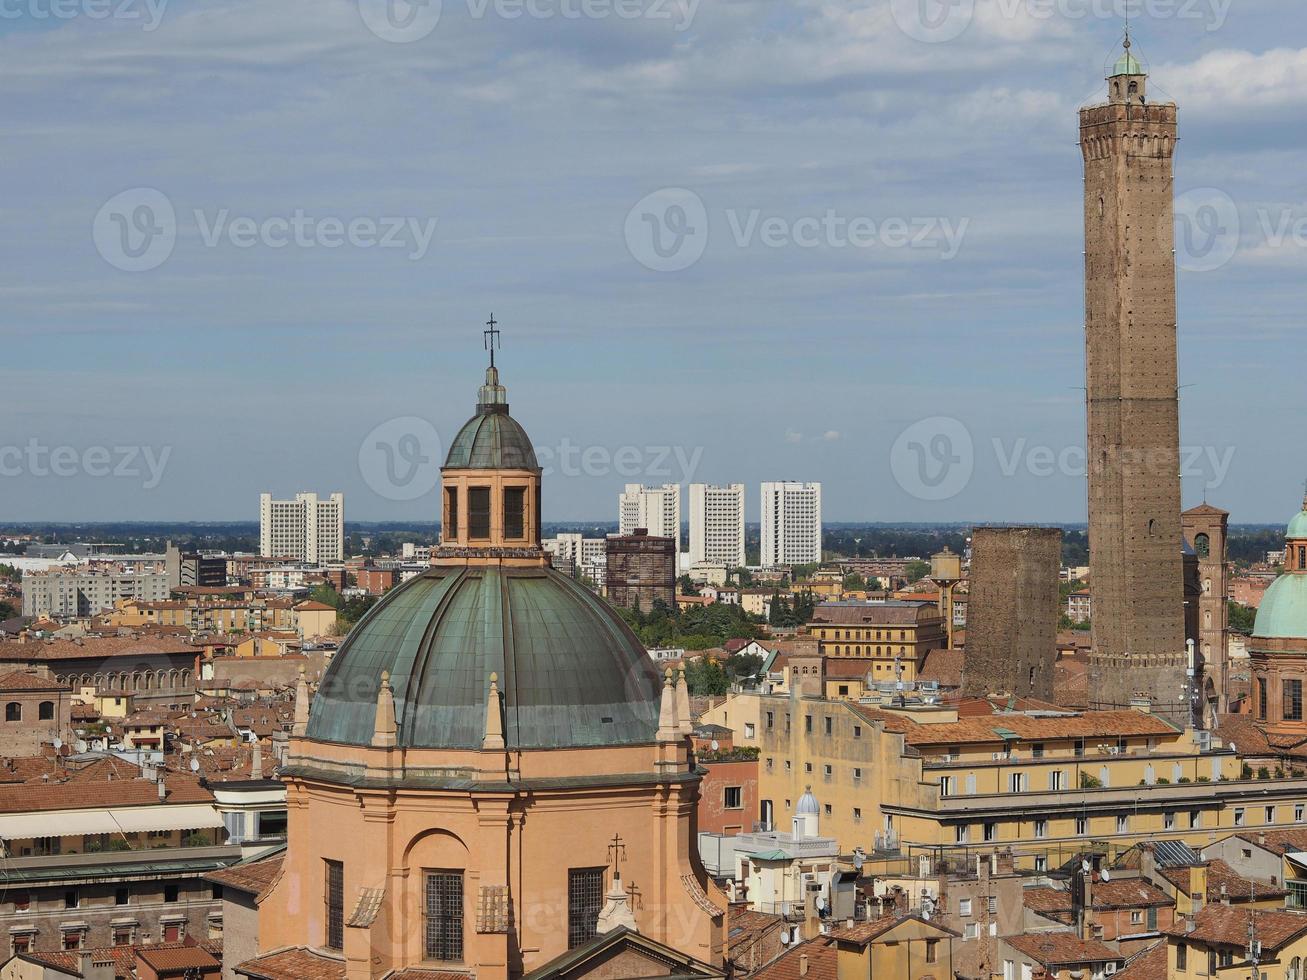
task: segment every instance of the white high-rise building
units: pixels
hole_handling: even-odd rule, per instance
[[[822,521],[821,516],[821,483],[767,482],[761,484],[761,566],[811,564],[821,560]]]
[[[681,554],[681,497],[679,484],[667,484],[660,487],[647,487],[636,484],[628,484],[619,498],[619,534],[624,535],[633,534],[637,528],[645,528],[650,536],[674,538],[677,556]]]
[[[705,563],[733,568],[743,567],[745,563],[745,493],[743,483],[721,486],[693,483],[689,485],[689,565]]]
[[[292,500],[274,500],[269,492],[260,495],[260,552],[262,556],[286,558],[314,564],[324,564],[342,561],[344,556],[343,494],[338,492],[322,499],[315,493],[301,492]]]

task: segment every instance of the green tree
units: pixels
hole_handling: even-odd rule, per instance
[[[1228,604],[1228,610],[1229,626],[1233,631],[1245,634],[1251,634],[1253,629],[1257,610],[1232,600]]]
[[[725,669],[716,661],[706,656],[695,660],[688,661],[686,665],[686,679],[690,694],[698,696],[721,696],[729,692],[730,680]]]
[[[309,598],[314,601],[328,605],[339,610],[342,604],[341,596],[329,582],[321,582],[311,590]]]
[[[0,600],[0,621],[12,618],[18,615],[17,609],[9,602]]]
[[[918,559],[909,563],[905,568],[904,576],[909,584],[914,583],[929,575],[931,570],[930,562]]]

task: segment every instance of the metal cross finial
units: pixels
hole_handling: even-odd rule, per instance
[[[483,333],[485,335],[484,340],[485,349],[489,350],[490,354],[490,366],[494,368],[494,351],[496,346],[500,345],[498,337],[501,332],[497,328],[497,323],[492,313],[486,324],[487,328]]]
[[[615,833],[613,838],[607,846],[611,856],[610,860],[614,867],[615,872],[619,871],[620,861],[625,858],[626,854],[625,844],[619,834]]]

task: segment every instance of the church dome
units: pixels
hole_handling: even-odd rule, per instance
[[[805,791],[798,801],[795,811],[796,815],[818,815],[820,811],[819,804],[812,792],[810,785]]]
[[[1278,577],[1267,589],[1258,608],[1252,635],[1256,638],[1307,638],[1307,574],[1285,574]]]
[[[1286,538],[1290,539],[1303,538],[1307,538],[1307,509],[1305,509],[1294,516],[1288,524],[1286,532]]]
[[[445,468],[482,469],[539,469],[531,441],[520,424],[505,412],[478,413],[462,427],[452,442],[445,463]]]
[[[306,735],[312,739],[355,745],[372,744],[381,671],[390,672],[400,747],[479,749],[485,729],[490,675],[496,672],[504,706],[504,739],[510,749],[577,747],[652,743],[657,731],[661,685],[657,670],[640,642],[608,604],[571,579],[547,567],[433,566],[429,571],[392,590],[361,620],[330,663],[312,707]]]

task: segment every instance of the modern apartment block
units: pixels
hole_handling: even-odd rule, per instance
[[[619,497],[619,534],[625,536],[633,535],[637,529],[646,529],[650,537],[668,537],[674,539],[676,556],[681,553],[681,496],[679,484],[666,484],[660,487],[647,487],[636,484],[627,484],[624,491]]]
[[[55,569],[25,574],[22,579],[23,615],[33,617],[64,617],[87,616],[112,608],[117,601],[131,599],[146,601],[162,601],[169,597],[169,576],[162,572],[127,573],[105,568],[76,567]]]
[[[814,563],[820,561],[822,528],[821,511],[821,483],[763,482],[761,487],[761,563],[763,567]]]
[[[325,498],[309,492],[300,492],[291,500],[274,500],[270,493],[260,494],[260,554],[319,564],[342,561],[344,556],[344,540],[343,493],[336,492]]]
[[[689,561],[691,565],[700,564],[722,565],[728,568],[744,567],[745,563],[745,539],[744,530],[745,496],[743,483],[721,486],[693,483],[689,487]]]

